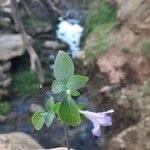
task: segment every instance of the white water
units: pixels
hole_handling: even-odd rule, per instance
[[[80,42],[83,31],[83,27],[78,24],[78,23],[73,22],[69,21],[71,22],[64,20],[62,20],[58,25],[58,30],[57,28],[56,34],[57,38],[67,43],[70,47],[70,49],[72,53],[72,57],[75,57],[77,53],[80,49]]]

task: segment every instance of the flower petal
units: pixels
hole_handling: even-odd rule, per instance
[[[100,137],[101,133],[101,130],[99,124],[95,123],[94,125],[93,123],[94,127],[92,131],[93,135],[97,137]]]
[[[99,114],[98,121],[99,125],[104,126],[111,126],[112,124],[112,120],[110,116],[109,116],[104,112],[102,113],[97,113]]]

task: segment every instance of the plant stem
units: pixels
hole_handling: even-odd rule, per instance
[[[68,150],[70,150],[70,144],[69,139],[67,126],[64,124],[63,123],[64,130],[66,141],[67,146]]]
[[[67,149],[70,150],[70,144],[69,139],[67,126],[64,124],[63,124],[65,136],[66,139]],[[50,98],[45,89],[40,85],[40,87],[47,96],[49,98]]]

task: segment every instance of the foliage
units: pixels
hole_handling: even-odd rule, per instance
[[[11,104],[10,103],[5,101],[6,102],[0,102],[0,115],[4,115],[8,114],[11,110]]]
[[[121,52],[125,54],[128,54],[132,51],[128,48],[124,48],[120,50],[122,51]]]
[[[88,33],[93,31],[94,29],[100,25],[106,24],[114,22],[116,22],[116,7],[106,3],[106,2],[103,1],[105,0],[98,1],[100,0],[96,0],[95,4],[91,9],[89,13],[89,15],[86,22],[86,29]]]
[[[100,55],[102,54],[115,43],[115,39],[114,38],[111,34],[114,28],[115,24],[114,23],[111,23],[107,24],[101,25],[97,27],[93,30],[93,31],[89,36],[89,43],[87,39],[88,44],[87,42],[86,52],[88,61],[91,62]]]
[[[86,51],[88,61],[91,62],[100,55],[102,54],[109,48],[114,44],[115,40],[113,36],[111,34],[114,30],[117,23],[116,14],[116,7],[106,3],[104,0],[98,1],[100,0],[96,0],[94,4],[89,13],[89,15],[87,18],[86,25],[86,29],[85,36],[87,36],[86,43],[85,51]]]
[[[23,18],[23,22],[25,26],[32,28],[33,26],[33,28],[36,27],[47,27],[49,25],[48,22],[41,20],[33,16],[34,17],[27,17]]]
[[[35,39],[34,43],[34,47],[39,55],[43,54],[42,53],[44,40],[40,39]]]
[[[16,94],[18,95],[25,95],[34,94],[39,88],[39,81],[37,77],[34,73],[29,70],[24,70],[26,71],[21,71],[14,74],[11,88],[12,92],[18,93]]]
[[[143,43],[142,48],[142,54],[145,56],[150,58],[150,41],[146,41],[148,42]]]
[[[74,66],[72,61],[68,55],[64,52],[60,50],[55,60],[54,67],[54,75],[55,79],[53,82],[51,87],[54,94],[60,94],[61,100],[62,101],[58,103],[54,103],[54,101],[52,97],[47,102],[45,111],[35,113],[32,118],[32,122],[34,126],[35,129],[39,130],[43,127],[44,123],[48,128],[50,126],[55,116],[57,117],[64,123],[71,126],[76,126],[80,124],[81,123],[81,119],[79,111],[79,109],[85,108],[83,104],[77,105],[74,101],[72,97],[72,96],[76,96],[80,94],[77,90],[84,86],[88,79],[87,77],[78,75],[74,75]]]
[[[150,81],[147,81],[144,85],[144,93],[150,95]]]

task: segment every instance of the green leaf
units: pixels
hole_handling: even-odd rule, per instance
[[[55,114],[49,111],[47,113],[46,111],[45,118],[45,123],[48,128],[52,123],[55,116]]]
[[[46,110],[51,111],[52,111],[52,106],[54,103],[53,97],[50,97],[47,102],[46,105]]]
[[[54,80],[52,84],[52,92],[55,94],[57,94],[65,90],[66,89],[65,82],[62,80],[56,79],[58,80]]]
[[[71,100],[71,96],[70,99],[64,99],[61,103],[59,109],[59,116],[62,121],[68,125],[72,126],[76,126],[80,124],[81,122],[80,116],[77,105],[76,105],[72,99]]]
[[[71,91],[79,89],[84,86],[84,85],[88,80],[90,78],[83,76],[77,75],[73,75],[69,80],[67,84],[67,88],[71,90]]]
[[[59,111],[60,103],[57,103],[53,105],[53,113],[54,111],[57,115]]]
[[[45,112],[36,112],[32,117],[32,123],[33,125],[36,130],[40,130],[43,126],[45,121]]]
[[[69,77],[71,77],[73,75],[74,71],[74,67],[73,63],[71,59],[68,55],[68,54],[62,51],[59,51],[54,63],[54,75],[56,79],[58,79],[68,81]]]
[[[83,110],[84,110],[86,106],[85,105],[83,102],[80,102],[78,105],[78,109]]]
[[[81,94],[77,91],[75,90],[71,92],[71,95],[76,97],[80,95]]]

